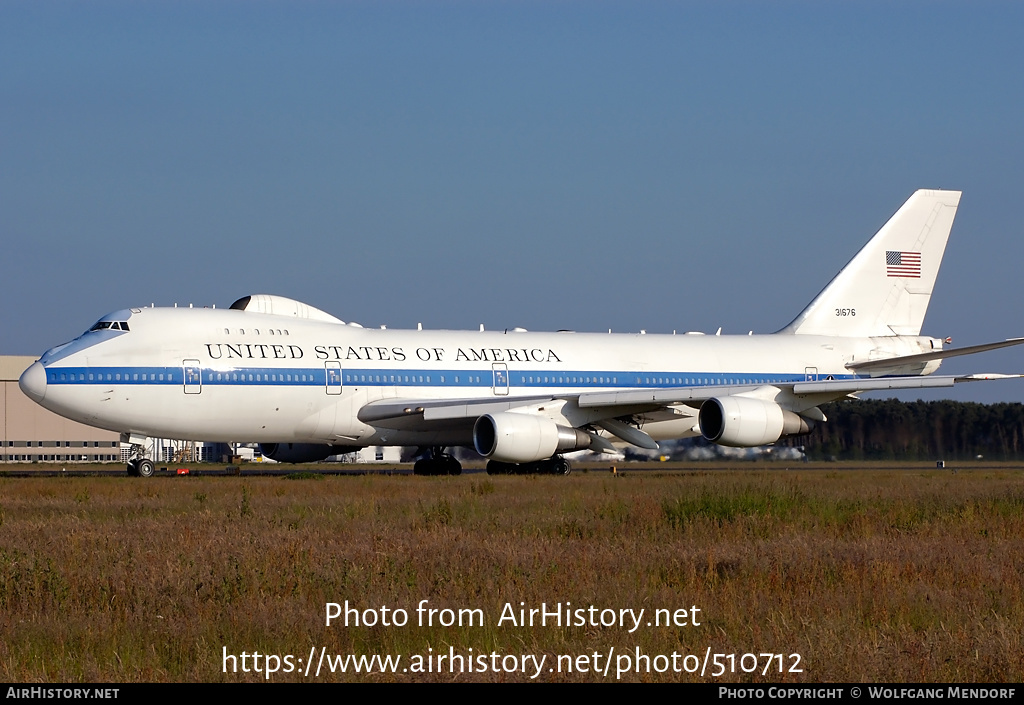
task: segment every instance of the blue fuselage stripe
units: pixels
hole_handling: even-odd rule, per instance
[[[332,386],[376,386],[542,388],[666,388],[803,382],[811,379],[805,374],[781,373],[739,373],[662,371],[652,372],[622,371],[573,371],[545,372],[493,370],[489,368],[475,370],[375,369],[276,368],[246,367],[223,369],[177,366],[173,367],[47,367],[47,385],[105,385],[112,384],[140,386],[184,385],[187,373],[189,384],[207,386],[231,386],[322,387],[327,385],[330,371]],[[855,375],[828,375],[828,379],[855,379]],[[824,379],[826,375],[820,374],[812,379]],[[340,372],[341,380],[334,378]]]

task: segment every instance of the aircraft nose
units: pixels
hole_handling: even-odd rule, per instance
[[[37,403],[41,403],[45,395],[47,386],[46,381],[46,371],[40,362],[35,362],[22,374],[19,380],[19,385],[22,391],[30,398]]]

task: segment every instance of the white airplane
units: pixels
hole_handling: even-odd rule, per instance
[[[443,450],[467,445],[489,459],[489,472],[569,472],[561,454],[584,449],[617,453],[616,443],[656,449],[657,441],[702,435],[711,442],[737,447],[767,445],[786,435],[806,433],[825,418],[818,405],[866,391],[951,386],[960,382],[1022,375],[932,376],[944,358],[1024,343],[1024,337],[952,350],[920,331],[961,194],[957,191],[918,190],[788,327],[769,335],[533,333],[519,329],[489,332],[366,329],[299,302],[274,295],[247,295],[228,308],[131,308],[108,314],[77,339],[49,350],[19,378],[22,391],[48,409],[79,422],[118,432],[134,448],[129,474],[150,476],[155,468],[142,449],[146,437],[259,442],[268,458],[289,462],[313,461],[368,445],[420,446],[428,454],[415,465],[418,474],[459,473],[461,465]]]

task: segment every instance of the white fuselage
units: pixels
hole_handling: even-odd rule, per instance
[[[786,334],[735,336],[443,331],[366,329],[353,325],[226,309],[147,308],[115,313],[101,320],[124,320],[126,330],[95,329],[66,345],[48,351],[39,362],[46,384],[22,384],[40,404],[73,420],[127,434],[212,441],[335,443],[341,445],[472,445],[471,422],[410,430],[359,419],[362,408],[380,400],[489,399],[532,397],[554,399],[588,392],[735,385],[767,385],[807,380],[852,378],[846,363],[916,353],[935,346],[934,339],[913,337],[857,338]],[[662,437],[693,435],[690,422],[667,427]],[[913,373],[929,373],[939,364],[919,365]],[[824,400],[808,399],[808,408]]]

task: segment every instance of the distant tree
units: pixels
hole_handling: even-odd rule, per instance
[[[804,446],[809,457],[816,458],[902,460],[950,459],[969,459],[979,455],[995,460],[1024,460],[1024,403],[1004,403],[989,405],[956,401],[904,402],[893,400],[850,400],[821,406],[829,421],[819,425],[807,436],[781,440],[781,445]]]

